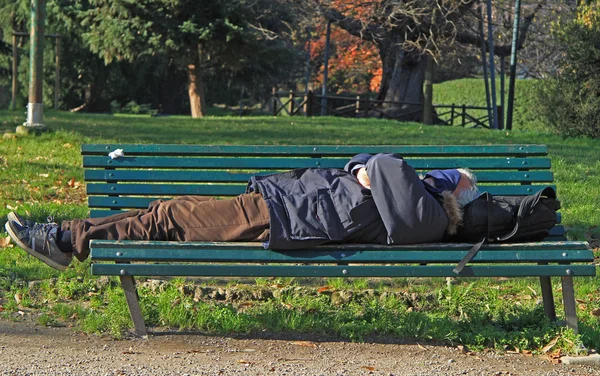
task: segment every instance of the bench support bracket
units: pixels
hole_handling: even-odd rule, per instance
[[[544,310],[546,314],[553,322],[557,320],[555,305],[553,295],[551,277],[547,276],[541,276],[540,279],[541,289],[543,302],[544,306]]]
[[[135,284],[135,280],[133,276],[119,276],[125,295],[129,309],[131,318],[134,324],[135,334],[146,339],[148,338],[148,336],[144,320],[141,311],[139,303],[139,299],[136,288]]]
[[[569,276],[562,276],[562,289],[566,322],[568,328],[571,328],[576,335],[578,332],[578,325],[576,311],[575,298],[573,282],[573,277]]]

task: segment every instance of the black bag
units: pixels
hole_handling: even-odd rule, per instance
[[[477,242],[453,271],[458,275],[467,263],[472,259],[485,242],[521,242],[538,241],[544,239],[557,222],[556,210],[560,209],[560,203],[556,198],[556,191],[551,187],[546,187],[535,194],[527,196],[493,196],[486,192],[464,207],[463,222],[452,240],[458,242]]]

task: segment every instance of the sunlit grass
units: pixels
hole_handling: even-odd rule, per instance
[[[199,144],[358,144],[548,144],[565,225],[572,239],[590,240],[595,247],[600,236],[598,200],[600,190],[600,140],[561,138],[549,132],[516,130],[511,133],[455,127],[428,126],[373,119],[354,120],[335,118],[211,117],[207,118],[91,115],[74,114],[48,111],[45,120],[52,131],[41,136],[0,140],[0,226],[9,211],[14,210],[42,222],[51,214],[56,221],[87,216],[87,208],[80,149],[82,143],[176,143]],[[304,281],[292,278],[262,279],[248,287],[279,291],[290,285],[291,290],[264,301],[251,301],[246,306],[233,302],[196,301],[180,289],[183,279],[172,282],[162,291],[141,290],[142,308],[148,324],[177,329],[190,329],[223,334],[261,331],[322,334],[352,340],[391,335],[410,339],[446,341],[476,347],[538,349],[559,335],[565,349],[575,350],[578,341],[571,332],[547,323],[540,303],[539,282],[536,278],[461,280],[449,285],[443,278],[406,278],[387,280],[333,278],[323,281],[323,285],[293,292],[296,287],[307,285]],[[89,275],[88,264],[75,263],[66,273],[58,273],[14,247],[0,249],[0,313],[6,317],[24,307],[42,311],[39,322],[44,325],[61,325],[68,322],[83,330],[120,336],[131,324],[122,290],[115,279],[98,287],[98,278]],[[600,324],[592,310],[600,307],[598,278],[575,278],[581,341],[588,347],[600,347]],[[0,131],[11,131],[23,121],[22,114],[0,110]],[[331,297],[334,291],[351,291],[362,297],[335,305]],[[555,301],[561,302],[560,282],[554,282]],[[378,296],[359,295],[374,288]],[[235,287],[238,278],[223,286]],[[325,286],[328,293],[318,294],[318,289]],[[212,286],[213,278],[201,282]],[[42,281],[31,287],[29,281]],[[7,236],[0,231],[0,239]]]

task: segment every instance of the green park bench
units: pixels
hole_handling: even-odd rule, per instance
[[[372,153],[393,152],[403,156],[418,171],[465,167],[475,170],[481,189],[497,195],[528,195],[554,182],[546,145],[420,146],[239,146],[104,144],[82,145],[83,162],[91,217],[100,217],[136,208],[146,208],[154,199],[188,195],[233,196],[243,193],[250,175],[307,167],[342,168],[352,155],[364,152]],[[442,243],[399,246],[371,245],[333,245],[294,251],[279,251],[265,250],[260,243],[231,243],[92,240],[91,244],[92,274],[119,276],[127,299],[136,334],[144,336],[148,333],[140,310],[134,276],[280,277],[457,277],[453,269],[470,249],[472,244]],[[586,241],[566,241],[564,227],[559,224],[553,228],[548,238],[541,242],[513,244],[486,244],[463,270],[458,277],[539,277],[545,313],[554,321],[556,316],[551,277],[561,277],[566,325],[577,332],[577,322],[573,278],[579,276],[594,276],[593,253]],[[116,149],[124,149],[124,157],[112,159],[107,154]]]

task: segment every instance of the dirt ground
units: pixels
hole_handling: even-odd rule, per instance
[[[208,336],[192,333],[154,333],[149,340],[130,338],[119,340],[80,333],[65,327],[53,328],[40,326],[30,321],[18,322],[0,321],[0,375],[600,375],[600,368],[581,366],[554,365],[546,358],[513,354],[501,355],[490,353],[469,354],[456,348],[424,344],[355,343],[283,338],[274,339],[251,337],[241,338]]]

